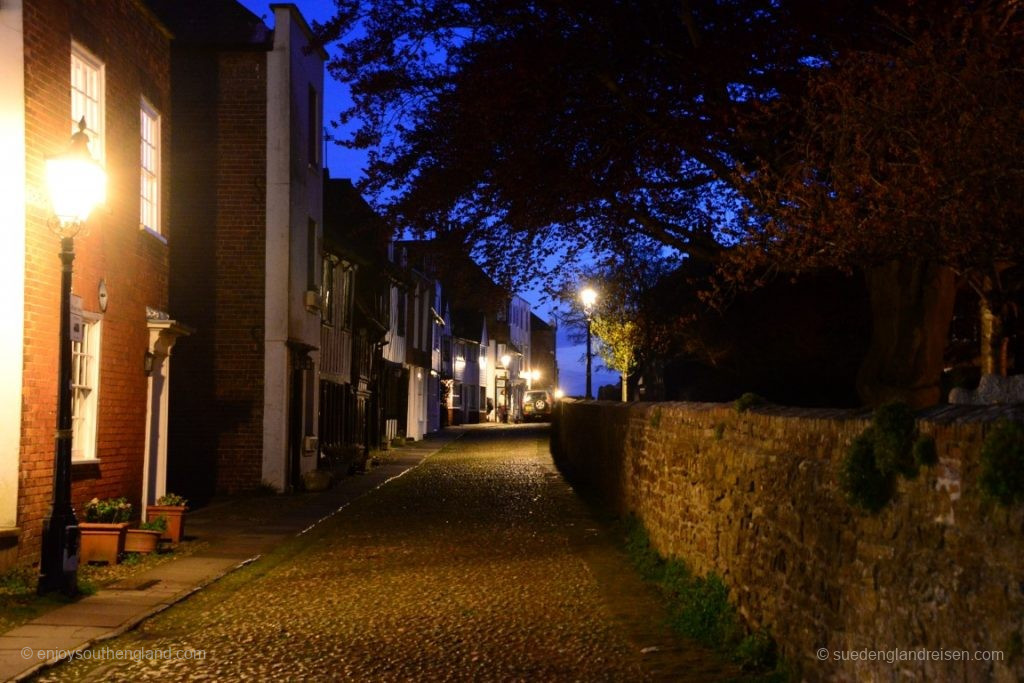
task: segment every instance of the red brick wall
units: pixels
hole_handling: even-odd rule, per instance
[[[107,284],[110,305],[103,316],[98,403],[97,465],[74,466],[73,499],[77,510],[91,497],[126,496],[138,507],[141,495],[148,382],[141,365],[148,345],[146,306],[167,310],[168,260],[167,245],[139,229],[139,101],[143,95],[162,113],[162,145],[171,144],[169,37],[133,0],[24,0],[26,147],[29,199],[27,210],[23,416],[18,522],[23,529],[22,556],[38,554],[39,536],[51,497],[57,381],[60,265],[59,240],[47,227],[49,207],[43,180],[44,156],[61,151],[70,139],[70,51],[73,38],[105,63],[105,124],[108,203],[94,213],[87,232],[76,239],[73,292],[82,297],[84,310],[99,313],[98,286],[102,278]],[[164,233],[170,233],[166,209],[163,214]],[[170,165],[165,154],[163,170],[166,175]],[[163,198],[169,197],[165,174]]]
[[[254,489],[261,483],[263,406],[266,134],[266,55],[260,50],[214,52],[176,44],[173,57],[174,111],[179,128],[173,153],[179,173],[174,176],[173,221],[182,228],[171,246],[172,274],[172,307],[184,322],[197,328],[195,334],[179,343],[173,359],[175,378],[171,384],[171,425],[169,447],[169,485],[200,502],[216,493]]]

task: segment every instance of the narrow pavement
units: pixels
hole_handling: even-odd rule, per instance
[[[198,680],[523,681],[708,681],[732,679],[738,672],[695,646],[683,645],[666,630],[659,604],[551,464],[545,427],[476,428],[418,466],[264,557],[140,625],[136,630],[102,644],[106,658],[96,655],[46,670],[38,680]],[[118,652],[128,651],[130,659],[115,659]]]

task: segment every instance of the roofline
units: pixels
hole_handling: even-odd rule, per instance
[[[157,14],[150,9],[143,0],[132,0],[132,3],[144,13],[169,40],[173,40],[176,36]]]
[[[305,33],[310,45],[315,45],[318,52],[322,60],[326,62],[329,58],[328,54],[319,41],[299,9],[294,3],[271,3],[269,6],[272,12],[279,8],[288,9],[295,19],[297,19],[300,27]],[[277,29],[276,18],[275,20],[275,32]]]

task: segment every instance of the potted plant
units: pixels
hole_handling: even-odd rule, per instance
[[[156,550],[162,535],[167,530],[167,522],[165,517],[155,517],[157,518],[141,523],[138,529],[126,529],[124,548],[125,552],[151,553]]]
[[[105,562],[116,565],[119,556],[124,550],[125,533],[131,513],[132,505],[123,498],[102,499],[94,498],[85,505],[85,521],[80,523],[81,543],[80,561],[85,563],[90,562]]]
[[[175,544],[180,542],[184,534],[184,515],[187,510],[187,500],[181,496],[173,493],[167,493],[157,499],[156,504],[147,506],[146,511],[147,522],[161,517],[165,518],[166,528],[161,538],[169,540]]]

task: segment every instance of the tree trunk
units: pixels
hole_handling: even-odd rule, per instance
[[[628,373],[621,373],[621,402],[628,402]]]
[[[933,263],[910,261],[893,261],[867,270],[865,276],[871,303],[873,327],[868,352],[858,374],[857,387],[861,399],[868,405],[875,406],[890,400],[903,400],[915,409],[931,406],[940,402],[940,381],[956,289],[955,276],[951,270]]]

